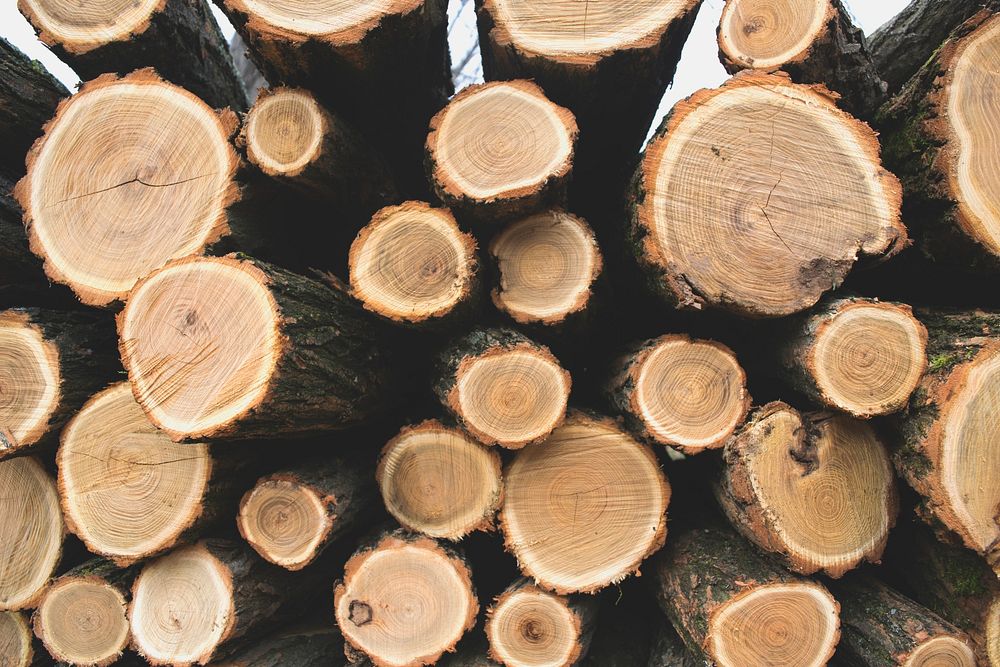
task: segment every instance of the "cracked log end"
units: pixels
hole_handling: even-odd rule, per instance
[[[432,420],[404,430],[385,446],[376,470],[376,476],[386,508],[405,528],[434,537],[457,540],[476,529],[489,529],[502,498],[501,463],[498,453],[471,439],[461,431]]]
[[[20,612],[5,611],[0,613],[0,655],[8,662],[4,663],[10,667],[30,667],[34,655],[31,632],[26,617]]]
[[[283,88],[259,98],[246,116],[243,131],[243,140],[246,144],[247,158],[264,173],[273,176],[294,177],[317,160],[323,148],[324,139],[328,129],[327,114],[319,105],[311,94],[303,90]]]
[[[41,327],[32,323],[30,314],[15,310],[0,312],[0,388],[3,398],[0,408],[0,453],[5,454],[33,445],[48,432],[50,419],[59,404],[62,384],[58,346],[45,339]]]
[[[299,570],[314,560],[325,543],[333,525],[335,510],[328,507],[327,501],[313,488],[290,479],[264,479],[257,483],[241,500],[237,520],[241,535],[265,560],[290,570]]]
[[[18,457],[0,462],[0,487],[3,491],[4,500],[0,505],[0,572],[4,573],[0,580],[0,610],[16,610],[35,606],[49,579],[53,574],[60,560],[64,535],[64,527],[55,482],[36,459],[28,457]]]
[[[373,548],[360,550],[346,563],[344,579],[335,589],[335,610],[337,623],[349,644],[366,655],[379,667],[398,667],[433,664],[447,651],[454,649],[457,642],[474,624],[478,609],[468,568],[462,560],[448,552],[434,540],[398,531],[381,539]]]
[[[505,473],[505,502],[500,516],[507,548],[516,556],[523,572],[545,587],[559,593],[594,592],[637,572],[643,560],[662,546],[666,535],[666,512],[671,490],[652,451],[620,430],[614,422],[574,413],[540,445],[520,450]]]
[[[62,577],[48,589],[33,617],[35,632],[51,655],[60,661],[74,665],[92,665],[100,667],[116,662],[129,643],[130,631],[126,613],[127,603],[121,592],[98,577]]]
[[[777,553],[791,569],[806,574],[820,571],[837,578],[863,561],[878,562],[896,517],[898,504],[895,480],[887,452],[868,424],[846,416],[822,414],[803,415],[783,403],[774,402],[762,407],[725,447],[723,480],[716,490],[719,500],[736,527],[762,549]]]
[[[120,79],[107,74],[83,86],[80,92],[63,102],[28,156],[28,173],[15,190],[23,211],[32,250],[44,260],[46,272],[52,280],[69,285],[84,303],[101,306],[123,299],[138,279],[175,258],[197,254],[228,231],[224,209],[238,196],[233,178],[238,161],[229,140],[230,129],[221,117],[193,94],[159,79],[151,70],[140,70]]]
[[[103,45],[118,41],[124,41],[131,35],[139,33],[147,28],[153,15],[163,9],[164,0],[88,0],[87,4],[70,0],[18,0],[19,9],[41,34],[46,43],[57,43],[71,53],[84,53]]]
[[[71,530],[95,553],[123,562],[138,560],[162,552],[171,546],[202,512],[212,466],[207,444],[179,445],[151,424],[134,397],[129,383],[118,383],[95,395],[65,428],[57,457],[61,503]]]
[[[720,88],[701,91],[676,105],[648,147],[636,180],[633,220],[637,254],[669,299],[683,306],[709,305],[749,316],[770,317],[787,315],[813,306],[824,292],[838,286],[860,256],[887,257],[907,245],[906,231],[900,220],[901,190],[897,179],[881,167],[877,137],[869,127],[836,108],[831,93],[822,87],[793,85],[787,77],[749,71],[738,74]]]
[[[728,60],[734,69],[754,69],[771,70],[778,69],[789,62],[800,61],[806,57],[813,43],[826,32],[828,22],[834,15],[834,8],[829,0],[727,0],[723,10],[718,33],[719,46],[724,60]]]

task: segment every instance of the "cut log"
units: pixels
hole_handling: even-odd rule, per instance
[[[750,69],[773,72],[780,69],[788,73],[795,82],[804,84],[821,83],[840,94],[839,104],[850,113],[863,118],[871,118],[887,98],[887,85],[879,75],[863,32],[853,21],[842,0],[726,0],[718,30],[718,39],[721,61],[729,73]]]
[[[298,628],[282,632],[264,639],[258,643],[239,651],[228,659],[212,664],[218,667],[352,667],[343,656],[344,650],[344,642],[343,637],[337,627],[327,624],[323,626]]]
[[[11,611],[2,611],[0,615],[0,656],[2,656],[4,667],[30,667],[33,663],[35,656],[31,631],[24,613]]]
[[[137,400],[154,424],[177,442],[202,438],[233,439],[285,436],[338,429],[363,422],[383,408],[382,395],[388,387],[386,356],[377,354],[373,323],[345,292],[248,257],[232,255],[219,258],[189,258],[176,261],[146,277],[136,286],[118,320],[120,350]]]
[[[546,206],[562,204],[572,168],[574,149],[578,133],[576,122],[570,111],[551,102],[536,84],[525,80],[472,85],[462,90],[431,121],[426,141],[428,177],[438,197],[458,215],[480,224],[523,217]]]
[[[886,165],[900,177],[905,192],[903,215],[924,256],[939,262],[973,271],[1000,271],[1000,212],[994,203],[1000,195],[1000,173],[994,161],[1000,147],[1000,140],[993,131],[992,123],[1000,107],[1000,10],[999,2],[993,9],[984,9],[957,29],[902,91],[879,114],[878,123],[883,139]]]
[[[715,495],[737,529],[764,550],[776,553],[791,570],[804,574],[821,572],[836,578],[865,561],[878,563],[898,512],[898,497],[890,457],[870,425],[847,416],[824,413],[802,414],[782,402],[772,402],[757,411],[742,430],[727,443],[724,452],[725,467]]]
[[[596,591],[637,572],[643,560],[662,546],[666,536],[666,512],[671,489],[652,451],[620,430],[613,421],[574,413],[541,445],[519,451],[505,473],[505,499],[500,518],[507,549],[516,556],[523,572],[544,587],[560,594]]]
[[[417,326],[443,327],[470,316],[477,303],[479,272],[475,238],[461,231],[448,209],[433,208],[423,202],[409,201],[397,206],[387,207],[377,212],[370,223],[360,232],[350,249],[349,274],[353,294],[368,309],[395,322]]]
[[[896,412],[902,409],[917,386],[926,368],[926,330],[907,305],[862,298],[839,298],[826,301],[806,316],[795,319],[784,333],[778,351],[779,361],[771,367],[782,371],[793,387],[814,401],[863,419]]]
[[[897,470],[923,498],[917,512],[936,528],[954,531],[967,547],[983,555],[995,567],[1000,560],[1000,525],[995,517],[1000,503],[1000,487],[993,481],[1000,478],[1000,459],[995,454],[992,433],[997,420],[996,404],[1000,399],[1000,315],[976,311],[968,312],[918,311],[918,317],[928,329],[928,370],[905,412],[899,415],[899,443],[894,457]]]
[[[18,8],[33,25],[40,39],[63,61],[68,63],[85,81],[109,72],[123,75],[143,67],[154,67],[165,79],[189,90],[215,108],[229,107],[240,112],[247,108],[247,97],[229,54],[228,46],[205,0],[105,0],[83,4],[72,0],[18,0]]]
[[[842,633],[836,656],[840,664],[863,667],[874,666],[897,667],[929,667],[941,665],[952,667],[976,667],[977,663],[971,642],[963,632],[932,612],[869,576],[855,576],[836,583],[831,588],[841,606]]]
[[[522,578],[511,584],[497,599],[488,612],[485,628],[489,643],[491,657],[507,667],[570,667],[576,664],[586,655],[594,628],[598,606],[596,599],[589,597],[566,597],[553,594],[539,588],[526,579]]]
[[[4,396],[0,408],[0,458],[25,452],[33,447],[53,444],[59,430],[96,390],[104,386],[120,372],[109,318],[101,318],[89,313],[67,312],[33,309],[11,309],[0,313],[0,392]]]
[[[906,231],[900,220],[900,188],[897,179],[881,167],[877,138],[868,127],[835,107],[831,93],[820,86],[793,85],[786,76],[747,71],[736,75],[719,89],[704,90],[677,104],[651,141],[634,180],[630,234],[632,246],[657,291],[678,307],[713,307],[755,317],[787,315],[813,306],[824,292],[837,286],[859,258],[887,258],[907,245]]]
[[[497,285],[492,292],[493,303],[517,323],[556,326],[585,311],[591,303],[593,284],[601,274],[603,262],[601,252],[592,230],[584,220],[560,209],[553,209],[510,223],[491,240],[489,250],[496,264],[498,273]]]
[[[545,440],[564,419],[571,386],[571,377],[549,350],[511,329],[477,329],[457,340],[439,355],[435,392],[443,405],[469,433],[485,444],[517,449]]]
[[[39,600],[49,579],[60,562],[65,529],[55,483],[36,458],[18,457],[0,462],[0,489],[4,489],[4,502],[0,503],[0,573],[0,611],[17,610],[34,607]]]
[[[34,631],[52,657],[63,663],[101,667],[115,663],[129,644],[130,634],[127,612],[127,604],[131,586],[138,573],[138,565],[122,570],[109,560],[93,559],[66,572],[49,585],[33,617]]]
[[[745,419],[751,404],[751,398],[746,388],[746,375],[733,352],[726,346],[713,341],[693,340],[686,335],[669,334],[656,339],[645,341],[615,363],[615,371],[607,389],[608,400],[615,412],[624,416],[626,424],[635,435],[648,442],[670,446],[688,455],[721,447]]]
[[[229,654],[243,642],[298,615],[302,610],[302,603],[322,585],[328,573],[321,568],[309,568],[294,574],[262,560],[244,543],[220,539],[209,539],[176,550],[145,565],[135,582],[129,612],[133,648],[153,665],[204,664]]]
[[[386,510],[405,528],[434,537],[458,540],[474,530],[489,530],[493,528],[493,520],[502,500],[501,460],[498,453],[470,438],[463,431],[448,427],[435,420],[429,420],[415,426],[405,428],[384,447],[375,474]]]
[[[434,540],[402,531],[381,536],[371,547],[362,548],[346,563],[343,580],[335,588],[336,621],[349,645],[366,656],[379,667],[434,664],[444,652],[453,650],[460,638],[473,627],[479,608],[472,585],[471,575],[465,560]]]
[[[692,652],[719,667],[745,667],[749,665],[782,665],[788,667],[819,667],[826,664],[833,654],[840,635],[839,605],[826,588],[815,582],[792,575],[755,550],[730,529],[713,526],[684,530],[675,527],[666,548],[653,562],[653,587],[660,605]]]
[[[341,456],[325,456],[320,460],[315,460],[281,470],[259,479],[240,501],[237,523],[241,535],[263,559],[295,572],[310,564],[333,542],[356,531],[371,514],[376,502],[376,489],[369,471],[362,470],[357,461]]]
[[[92,553],[102,555],[124,566],[165,552],[177,545],[196,539],[206,528],[219,521],[230,521],[239,495],[252,479],[248,456],[209,448],[206,444],[180,445],[172,442],[167,434],[154,428],[136,402],[129,383],[118,383],[95,395],[66,426],[56,458],[61,505],[70,531],[77,535]]]
[[[104,305],[123,299],[138,279],[174,258],[201,253],[206,246],[228,233],[225,208],[239,196],[233,179],[238,159],[229,141],[236,119],[230,112],[218,115],[191,93],[162,81],[151,70],[142,70],[120,79],[108,74],[84,85],[78,93],[64,102],[28,156],[28,174],[14,190],[23,210],[32,250],[45,260],[45,271],[53,281],[68,284],[85,304]]]

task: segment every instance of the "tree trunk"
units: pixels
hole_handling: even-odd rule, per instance
[[[977,663],[971,643],[963,632],[927,609],[869,576],[854,576],[833,584],[832,588],[841,606],[842,633],[837,655],[839,664],[863,667],[915,667],[945,664],[960,667],[975,667]]]
[[[882,136],[886,165],[902,180],[904,195],[903,215],[924,257],[967,271],[1000,272],[1000,233],[996,211],[983,202],[993,201],[1000,189],[996,171],[988,162],[1000,145],[991,132],[1000,80],[992,64],[1000,47],[1000,3],[990,9],[984,9],[960,26],[905,87],[880,113],[877,122]]]
[[[434,389],[441,403],[469,433],[485,444],[518,449],[544,440],[564,420],[572,380],[549,350],[511,329],[477,329],[452,343],[438,358]]]
[[[321,626],[310,626],[288,630],[270,636],[251,646],[239,651],[227,659],[210,664],[220,667],[351,667],[344,657],[344,638],[335,626],[325,624]]]
[[[551,102],[537,85],[526,80],[472,85],[462,90],[431,120],[426,142],[426,162],[428,177],[436,194],[459,218],[484,227],[523,217],[540,209],[563,204],[571,172],[578,129],[573,113]]]
[[[658,601],[691,652],[720,667],[743,667],[753,665],[825,664],[833,654],[839,635],[839,604],[821,584],[792,575],[755,550],[730,529],[714,526],[683,530],[675,526],[663,552],[652,564],[652,582]]]
[[[334,457],[325,456],[320,460],[312,460],[274,472],[259,479],[240,501],[237,523],[241,536],[266,560],[294,572],[311,564],[330,544],[354,533],[373,515],[377,505],[376,488],[369,471],[363,470],[358,460],[342,456]]]
[[[397,667],[435,663],[445,651],[451,651],[464,634],[474,626],[479,607],[468,566],[463,558],[434,540],[401,530],[380,536],[371,545],[358,550],[345,566],[343,580],[337,583],[334,598],[336,620],[348,645],[346,652],[349,657],[356,651],[365,654],[376,664]],[[424,613],[415,615],[410,612],[413,605],[418,605]]]
[[[788,73],[797,84],[823,84],[840,95],[839,105],[851,114],[863,119],[871,119],[885,101],[887,88],[874,63],[863,31],[855,25],[841,0],[810,0],[806,2],[777,3],[767,8],[778,15],[771,18],[766,12],[756,13],[753,0],[727,0],[718,29],[720,59],[729,73],[750,69],[773,72],[780,69]]]
[[[732,351],[724,345],[713,341],[693,340],[686,335],[668,334],[656,339],[645,341],[615,362],[613,376],[606,389],[607,399],[614,412],[623,416],[627,426],[636,436],[650,443],[670,446],[688,455],[694,455],[706,450],[720,448],[743,422],[751,405],[751,398],[746,388],[746,375]]]
[[[330,431],[365,422],[387,406],[389,360],[379,352],[373,323],[346,293],[249,257],[231,255],[220,258],[192,258],[177,261],[141,280],[118,319],[121,354],[138,401],[153,422],[177,442],[209,437],[220,439],[250,439]],[[181,310],[169,306],[180,298],[188,305]]]
[[[862,419],[893,413],[903,409],[926,369],[926,330],[913,315],[910,306],[872,299],[847,297],[828,299],[805,315],[783,323],[775,356],[767,366],[773,374],[779,374],[795,389],[817,403],[845,412]]]
[[[648,146],[634,180],[630,207],[629,242],[654,289],[677,307],[716,308],[751,317],[780,317],[814,306],[823,293],[838,286],[859,258],[888,258],[907,245],[907,236],[899,216],[900,196],[898,180],[881,167],[877,137],[872,130],[836,107],[831,93],[820,86],[793,85],[785,75],[748,71],[737,74],[719,89],[701,91],[676,105]]]
[[[230,56],[227,44],[205,0],[149,0],[135,4],[127,10],[116,11],[112,6],[85,6],[58,0],[18,0],[18,8],[33,25],[40,38],[62,60],[70,65],[85,81],[109,72],[123,75],[143,67],[152,67],[167,80],[189,90],[215,108],[229,107],[236,111],[247,110],[247,97]]]
[[[0,311],[0,346],[6,351],[0,362],[4,377],[2,391],[4,399],[0,412],[0,459],[27,451],[32,448],[54,445],[59,431],[93,393],[114,379],[120,368],[115,349],[114,336],[109,317],[94,313],[53,311],[29,308]]]

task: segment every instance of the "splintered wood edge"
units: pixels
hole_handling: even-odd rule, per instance
[[[509,664],[503,660],[502,651],[497,650],[497,646],[503,643],[497,641],[494,628],[494,619],[499,609],[515,595],[524,594],[548,598],[562,607],[569,621],[573,639],[566,659],[555,667],[567,667],[576,665],[581,656],[582,650],[583,621],[579,613],[570,605],[567,597],[543,589],[532,583],[527,583],[513,590],[509,589],[504,591],[494,599],[494,604],[487,610],[484,628],[489,648],[488,654],[491,659],[502,664]]]
[[[735,11],[741,0],[726,0],[716,32],[719,53],[727,71],[751,69],[773,72],[789,64],[803,63],[811,54],[814,44],[829,34],[831,23],[837,19],[837,11],[831,0],[809,0],[825,6],[825,11],[817,13],[817,18],[810,27],[811,32],[804,34],[796,44],[785,52],[765,61],[762,65],[752,57],[738,52],[736,48],[727,37],[727,21]]]
[[[17,8],[24,17],[30,22],[36,33],[39,40],[50,47],[59,46],[71,55],[82,55],[108,44],[117,42],[124,43],[142,34],[150,27],[153,17],[164,10],[168,0],[158,0],[150,6],[149,14],[138,23],[128,26],[114,34],[100,39],[96,38],[88,40],[64,39],[57,32],[46,26],[35,9],[33,0],[17,0]]]
[[[125,626],[119,643],[109,646],[106,657],[95,662],[85,662],[89,667],[107,667],[117,662],[130,643],[131,629],[127,615],[128,604],[122,592],[116,587],[109,584],[101,577],[90,575],[61,577],[53,581],[46,591],[32,617],[34,632],[51,656],[58,661],[73,664],[83,664],[78,658],[62,652],[57,643],[52,641],[44,620],[46,604],[56,592],[63,588],[77,585],[81,583],[102,586],[111,592],[120,604],[121,618]]]
[[[143,68],[121,77],[111,73],[102,75],[81,85],[78,92],[61,100],[52,118],[43,126],[41,135],[33,144],[26,157],[26,174],[13,188],[13,195],[23,211],[23,219],[31,252],[42,259],[44,272],[52,281],[69,286],[83,304],[105,308],[125,299],[130,290],[112,292],[72,285],[69,278],[48,256],[35,229],[32,202],[32,182],[34,167],[53,130],[70,107],[91,92],[121,83],[167,87],[193,104],[204,109],[217,120],[221,143],[228,158],[228,169],[225,179],[228,184],[218,204],[218,210],[205,224],[207,232],[202,245],[203,250],[230,233],[226,209],[242,198],[240,189],[235,177],[241,163],[231,140],[236,132],[239,122],[234,112],[229,109],[214,111],[202,100],[187,90],[163,80],[152,68]],[[131,289],[135,289],[141,281],[137,281]]]
[[[43,380],[47,380],[50,385],[48,391],[51,395],[45,410],[39,410],[35,423],[24,436],[16,440],[11,440],[12,435],[5,430],[0,435],[0,443],[9,446],[0,449],[4,455],[20,451],[36,443],[49,432],[49,421],[62,399],[62,377],[58,347],[44,336],[43,330],[39,324],[32,322],[29,312],[14,309],[0,311],[0,326],[8,326],[12,328],[25,329],[38,336],[40,343],[36,348],[37,360],[44,362],[38,365],[43,367]]]
[[[313,94],[304,89],[285,86],[271,88],[263,88],[252,106],[245,116],[236,142],[245,149],[248,160],[267,176],[293,178],[301,174],[322,154],[324,141],[330,129],[330,114],[321,106]],[[262,151],[258,151],[255,130],[257,117],[268,104],[276,102],[279,97],[294,99],[311,112],[315,122],[314,135],[305,152],[295,161],[287,165],[279,163]]]
[[[572,169],[579,131],[574,114],[568,109],[551,101],[537,83],[524,79],[496,81],[470,85],[462,89],[431,119],[425,145],[430,179],[434,187],[440,189],[444,195],[456,200],[480,203],[510,201],[526,197],[543,190],[547,184],[566,178]],[[566,130],[567,156],[556,169],[534,184],[506,190],[496,195],[481,199],[465,194],[437,158],[438,132],[448,113],[454,109],[454,105],[481,92],[496,87],[512,88],[522,94],[536,98]]]

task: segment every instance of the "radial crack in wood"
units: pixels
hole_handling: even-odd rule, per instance
[[[33,663],[34,654],[31,631],[23,612],[3,611],[0,615],[0,654],[10,667],[28,667]]]

